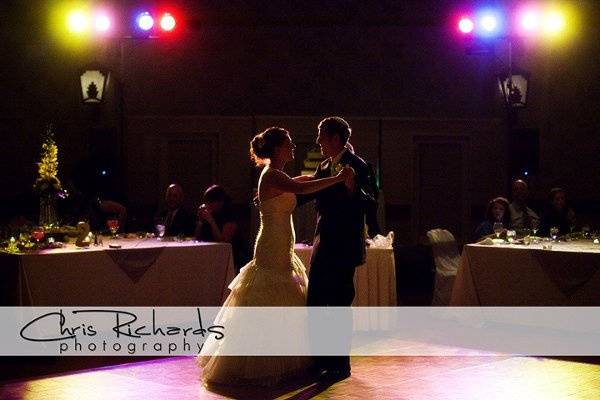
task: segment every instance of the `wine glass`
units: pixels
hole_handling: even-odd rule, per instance
[[[556,241],[558,237],[559,229],[559,228],[554,226],[550,228],[550,235],[553,241]]]
[[[516,235],[516,231],[514,230],[507,230],[506,234],[507,238],[507,240],[509,243],[513,243]]]
[[[535,219],[532,219],[531,224],[532,231],[534,236],[537,236],[537,233],[539,229],[539,220]]]
[[[500,222],[495,222],[493,226],[493,230],[496,236],[498,239],[503,230],[503,224]]]
[[[117,237],[116,234],[119,228],[119,220],[117,219],[108,219],[106,223],[108,225],[107,226],[112,234],[112,237],[115,238]]]
[[[39,246],[39,242],[44,239],[45,235],[45,232],[43,227],[41,226],[37,226],[39,227],[35,227],[32,232],[32,236],[36,241],[36,242]]]

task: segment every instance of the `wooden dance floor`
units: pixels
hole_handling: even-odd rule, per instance
[[[468,357],[356,357],[352,360],[353,374],[350,378],[332,385],[319,385],[309,382],[298,382],[277,390],[241,390],[217,393],[211,392],[201,385],[199,378],[201,372],[191,357],[158,359],[19,381],[1,382],[0,399],[54,400],[69,399],[138,399],[142,400],[159,399],[223,399],[228,398],[251,399],[413,399],[417,400],[476,399],[514,399],[543,400],[558,399],[597,400],[600,396],[600,361],[598,357],[566,358],[472,356]]]

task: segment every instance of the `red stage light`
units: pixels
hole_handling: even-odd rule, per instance
[[[168,32],[173,30],[174,29],[176,25],[176,21],[174,17],[169,13],[164,13],[161,18],[160,21],[160,25],[161,29]]]

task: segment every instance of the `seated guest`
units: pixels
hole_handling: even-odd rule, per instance
[[[183,206],[185,197],[182,187],[177,184],[170,184],[166,191],[165,199],[167,210],[161,213],[159,216],[165,226],[165,236],[192,236],[194,232],[195,218],[193,214],[186,210]]]
[[[532,209],[527,206],[528,194],[528,186],[523,180],[519,179],[512,182],[512,202],[509,206],[509,211],[511,220],[510,227],[515,230],[526,229],[531,229],[535,224],[539,223],[539,217]]]
[[[553,188],[550,192],[548,198],[548,207],[541,219],[540,226],[540,235],[545,236],[550,236],[550,227],[557,227],[559,230],[559,235],[564,235],[570,233],[571,229],[575,227],[575,212],[568,206],[565,191],[561,188]]]
[[[239,271],[240,261],[241,242],[238,230],[238,225],[231,209],[231,199],[222,187],[218,185],[212,185],[204,192],[203,199],[203,203],[199,206],[197,215],[198,219],[195,236],[198,240],[210,242],[227,242],[232,244],[233,255],[236,268],[236,272]]]
[[[488,203],[485,215],[485,220],[476,228],[474,236],[476,241],[480,241],[486,237],[490,237],[495,235],[493,227],[495,223],[499,222],[503,224],[503,229],[508,229],[510,222],[509,204],[507,199],[503,197],[496,197]]]

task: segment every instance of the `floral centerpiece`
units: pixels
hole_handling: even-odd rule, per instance
[[[43,137],[43,142],[40,157],[40,162],[37,163],[38,167],[38,177],[33,185],[34,191],[40,196],[40,207],[39,224],[45,227],[56,227],[58,224],[58,218],[56,210],[56,201],[57,197],[63,197],[64,193],[58,175],[58,147],[54,140],[54,135],[52,126],[50,123]]]

